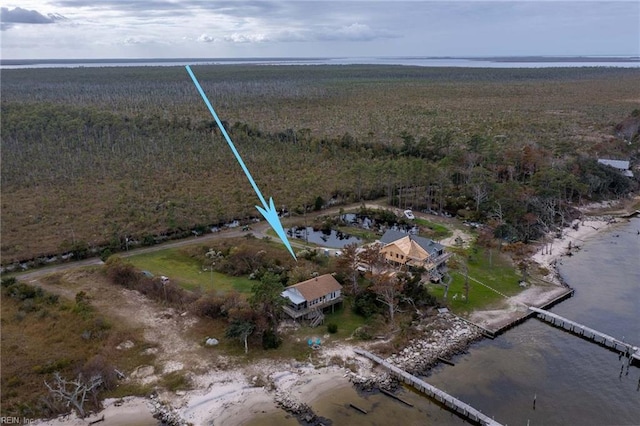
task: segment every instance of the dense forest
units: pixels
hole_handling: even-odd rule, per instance
[[[527,242],[571,219],[575,202],[622,197],[637,189],[638,182],[596,162],[597,157],[639,160],[640,74],[636,68],[478,69],[387,66],[279,66],[225,65],[192,67],[263,193],[294,213],[313,208],[318,200],[344,203],[384,197],[401,208],[428,209],[492,223],[496,237]],[[256,197],[183,67],[119,67],[3,70],[1,92],[2,265],[71,250],[85,251],[107,246],[118,250],[127,238],[151,244],[160,235],[187,233],[234,219],[255,216]],[[632,120],[631,133],[619,130],[623,120]]]

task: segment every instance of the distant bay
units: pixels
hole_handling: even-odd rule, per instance
[[[0,59],[0,69],[43,68],[111,67],[150,66],[218,65],[299,65],[388,65],[434,67],[487,68],[517,68],[590,67],[607,67],[640,68],[640,57],[634,56],[546,56],[482,57],[403,57],[346,57],[324,58],[317,57],[295,58],[280,57],[268,58],[134,58],[112,59]]]

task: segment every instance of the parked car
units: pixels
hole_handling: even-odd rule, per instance
[[[413,214],[412,210],[406,210],[404,211],[404,215],[407,219],[412,220],[416,219],[415,218],[414,214]]]

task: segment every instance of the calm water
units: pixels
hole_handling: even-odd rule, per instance
[[[474,345],[466,356],[459,358],[455,367],[441,367],[428,378],[431,383],[441,387],[504,424],[515,425],[617,425],[640,425],[640,393],[637,388],[640,377],[640,367],[631,367],[628,374],[619,375],[622,363],[617,354],[533,318],[492,341],[487,340]],[[640,218],[627,223],[616,225],[612,231],[597,236],[584,245],[584,249],[573,257],[564,259],[560,271],[570,285],[576,289],[575,296],[551,309],[555,313],[577,321],[598,330],[640,346],[640,234]],[[532,409],[534,394],[536,398],[536,410]]]
[[[236,64],[273,65],[395,65],[435,67],[494,68],[536,68],[559,67],[615,67],[636,68],[640,67],[640,58],[631,56],[623,57],[510,57],[496,58],[412,57],[347,57],[325,58],[219,58],[133,59],[65,60],[3,60],[0,64],[0,69],[39,68],[109,67],[114,66],[183,66],[189,64],[229,65]]]
[[[336,230],[324,231],[320,230],[316,231],[311,227],[302,227],[298,228],[291,228],[287,229],[287,233],[289,236],[326,247],[335,248],[342,248],[349,244],[363,242],[360,238]]]
[[[426,380],[506,425],[640,425],[640,392],[637,388],[640,377],[640,368],[634,366],[620,376],[622,362],[615,353],[535,319],[531,319],[493,340],[484,340],[473,345],[468,353],[454,359],[456,366],[439,366]],[[554,307],[552,311],[619,338],[640,346],[640,234],[640,218],[627,223],[615,225],[612,231],[596,236],[585,245],[583,250],[573,257],[564,259],[560,271],[576,292],[574,297]],[[332,419],[335,425],[396,425],[401,418],[403,425],[459,425],[468,423],[418,394],[405,390],[402,396],[414,404],[413,409],[382,395],[360,396],[349,386],[340,386],[311,405],[319,415]],[[255,425],[296,424],[279,413],[256,419]],[[349,401],[370,412],[365,416],[348,407]],[[533,409],[534,395],[537,403]]]

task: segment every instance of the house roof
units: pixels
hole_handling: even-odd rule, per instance
[[[385,245],[394,243],[404,252],[411,257],[420,258],[427,257],[420,252],[423,250],[431,256],[444,248],[442,245],[430,239],[394,230],[387,230],[379,240]]]
[[[625,160],[600,159],[598,159],[598,163],[609,166],[622,171],[625,176],[629,177],[633,177],[633,174],[631,170],[629,170],[630,166],[630,162]]]
[[[295,293],[289,290],[295,290],[307,301],[311,301],[331,293],[342,289],[342,287],[331,274],[326,274],[296,284],[291,286],[286,287],[282,294],[285,298],[289,295]],[[294,300],[290,298],[295,303],[302,303]]]
[[[288,288],[282,292],[281,295],[286,298],[287,298],[296,305],[301,304],[305,302],[305,300],[301,295],[301,294],[294,289]]]
[[[620,160],[604,159],[598,159],[598,163],[610,166],[620,170],[628,170],[630,165],[629,161]]]

